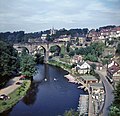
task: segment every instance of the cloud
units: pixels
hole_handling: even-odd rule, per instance
[[[94,28],[100,25],[115,24],[120,24],[120,7],[118,3],[120,1],[116,0],[114,1],[117,1],[113,3],[112,0],[104,0],[106,1],[98,0],[94,0],[90,1],[86,0],[58,0],[60,1],[54,0],[16,0],[12,0],[10,1],[6,0],[2,1],[2,0],[0,2],[0,31],[5,31],[22,30],[20,29],[27,31],[27,32],[32,31],[42,30],[52,28],[50,27],[55,26],[57,28],[64,28],[62,27],[68,28],[75,27],[73,28],[80,27],[78,28],[87,27],[94,27]]]
[[[106,1],[115,2],[119,2],[120,0],[108,0]]]

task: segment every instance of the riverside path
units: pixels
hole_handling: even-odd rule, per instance
[[[22,85],[17,85],[16,82],[21,82],[22,84],[23,80],[18,80],[22,77],[18,76],[20,77],[15,77],[9,80],[5,87],[1,89],[0,90],[0,95],[5,94],[5,95],[9,95],[11,93],[19,87]]]

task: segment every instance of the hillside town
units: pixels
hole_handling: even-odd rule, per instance
[[[120,116],[120,0],[0,0],[0,116]]]
[[[22,66],[23,64],[22,70],[19,69],[22,74],[19,78],[19,80],[17,78],[17,83],[23,84],[23,81],[19,81],[22,78],[29,77],[29,76],[28,72],[23,72],[27,70],[26,69],[27,63],[25,67],[24,65],[24,61],[26,63],[24,55],[28,54],[33,57],[33,58],[37,64],[41,63],[41,58],[43,61],[42,63],[51,65],[59,67],[67,71],[69,73],[63,77],[67,78],[70,83],[72,83],[76,84],[78,89],[82,90],[88,94],[84,95],[80,95],[77,110],[80,116],[84,115],[88,116],[97,116],[95,115],[103,116],[107,116],[111,110],[107,109],[113,101],[114,100],[113,91],[117,84],[120,80],[120,26],[104,26],[106,27],[101,27],[98,29],[93,29],[89,30],[85,28],[86,29],[71,29],[72,31],[64,29],[57,30],[53,28],[49,30],[42,32],[39,37],[31,38],[33,37],[27,37],[27,41],[25,43],[24,38],[25,34],[23,34],[23,40],[22,42],[18,42],[14,41],[13,46],[17,51],[21,58],[21,59],[24,58]],[[11,34],[10,32],[5,39],[8,41]],[[0,33],[1,38],[2,36],[7,33]],[[45,77],[44,81],[46,82],[49,80]],[[2,89],[1,92],[2,93],[7,90]],[[32,66],[32,60],[28,61],[31,62],[30,66]],[[52,80],[57,81],[56,77]],[[23,68],[25,70],[22,72]],[[30,75],[31,76],[32,72]],[[2,95],[1,98],[2,100]]]

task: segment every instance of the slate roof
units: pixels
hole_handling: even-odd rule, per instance
[[[92,80],[97,81],[98,79],[94,77],[96,76],[88,75],[83,75],[85,76],[81,76],[81,78],[87,81],[94,81]]]

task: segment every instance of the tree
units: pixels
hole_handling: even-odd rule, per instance
[[[114,91],[114,97],[115,101],[114,99],[114,104],[116,104],[120,103],[120,81],[119,81],[116,86],[116,87]],[[120,106],[120,105],[119,104],[119,106]]]
[[[18,53],[17,52],[13,47],[13,46],[4,42],[0,41],[0,83],[2,83],[8,80],[9,80],[10,76],[12,75],[15,70],[16,72],[16,70],[19,66]]]
[[[116,50],[116,52],[119,56],[120,54],[120,44],[119,42]]]
[[[77,36],[76,41],[77,44],[79,42],[79,38]]]
[[[20,67],[22,74],[23,75],[28,77],[32,77],[36,70],[35,65],[36,65],[34,61],[34,58],[30,55],[25,55],[21,57]]]
[[[115,106],[111,106],[110,111],[110,116],[120,116],[120,108],[119,108]]]
[[[56,52],[57,48],[57,46],[52,46],[50,49],[51,54],[52,53]]]
[[[26,47],[23,47],[21,54],[21,56],[23,56],[28,55],[29,51]]]
[[[91,55],[89,52],[89,54],[84,56],[84,60],[89,60],[95,62],[99,61],[98,60],[98,59],[95,55]]]
[[[75,51],[73,50],[69,52],[69,56],[71,57],[75,55]]]
[[[119,116],[120,114],[120,103],[119,105],[120,101],[120,81],[119,81],[116,86],[114,92],[114,101],[110,109],[110,116]]]
[[[92,63],[94,64],[91,64],[92,69],[95,70],[96,68],[96,64]]]
[[[70,52],[70,43],[68,42],[67,44],[66,51],[69,52]]]
[[[79,116],[79,113],[72,109],[68,111],[65,111],[64,116]]]

